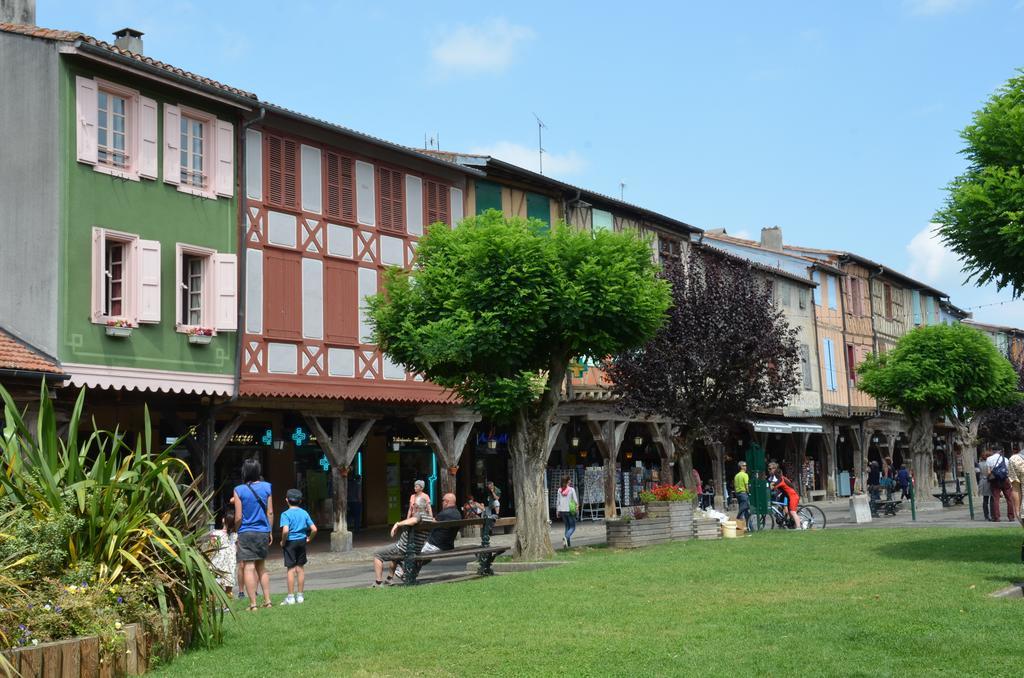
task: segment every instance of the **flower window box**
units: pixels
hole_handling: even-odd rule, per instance
[[[107,336],[119,338],[129,338],[133,331],[134,327],[126,321],[120,320],[114,320],[108,322],[105,328],[105,332]]]
[[[187,330],[188,342],[195,345],[207,345],[211,343],[214,333],[214,331],[210,328],[206,328],[194,327]]]

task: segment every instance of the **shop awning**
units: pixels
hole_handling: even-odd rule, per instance
[[[747,422],[753,427],[754,432],[767,433],[781,433],[785,434],[796,433],[820,433],[824,430],[821,425],[808,423],[764,420],[751,420]]]

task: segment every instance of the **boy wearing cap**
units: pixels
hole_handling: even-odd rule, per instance
[[[288,509],[281,514],[280,523],[282,530],[281,538],[284,556],[284,564],[287,569],[288,594],[281,605],[289,605],[304,602],[304,566],[307,561],[306,546],[316,534],[317,528],[308,513],[299,506],[302,499],[301,491],[293,488],[288,490],[286,497]]]

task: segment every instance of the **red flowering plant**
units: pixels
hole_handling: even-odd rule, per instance
[[[191,326],[186,330],[187,334],[193,336],[213,336],[215,331],[211,328],[207,328],[195,326]]]
[[[639,497],[645,504],[653,502],[677,502],[675,501],[686,502],[693,501],[697,494],[693,491],[685,488],[680,488],[670,484],[654,485],[650,490],[644,490],[639,493]]]

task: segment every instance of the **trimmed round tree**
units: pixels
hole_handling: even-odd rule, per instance
[[[965,451],[971,443],[969,431],[971,420],[985,410],[1010,405],[1020,399],[1017,389],[1018,376],[1010,363],[983,333],[963,324],[918,327],[902,337],[891,351],[882,355],[870,355],[858,369],[860,376],[858,387],[881,402],[901,410],[908,421],[914,476],[919,495],[927,497],[935,487],[932,437],[937,420],[947,416],[957,428],[959,439]]]
[[[755,275],[750,264],[693,247],[686,268],[681,265],[667,266],[661,275],[672,287],[672,303],[666,323],[644,347],[616,355],[607,369],[620,403],[627,410],[667,417],[673,421],[673,435],[685,482],[690,480],[693,444],[696,440],[721,441],[730,429],[736,428],[752,411],[783,407],[798,390],[800,360],[796,329],[790,328],[783,312],[774,304],[770,286]]]
[[[538,559],[552,555],[544,496],[544,474],[548,458],[547,437],[557,409],[568,364],[574,357],[602,358],[642,344],[663,324],[670,297],[667,283],[658,278],[649,243],[633,232],[581,232],[560,224],[550,230],[540,220],[509,219],[492,209],[479,216],[464,219],[455,229],[436,223],[419,243],[414,270],[388,269],[381,294],[369,300],[376,341],[390,358],[452,392],[487,417],[511,426],[510,446],[518,516],[513,554],[515,558]]]
[[[964,269],[979,286],[993,281],[999,288],[1010,287],[1015,297],[1024,292],[1024,70],[996,92],[961,133],[966,145],[962,152],[970,162],[966,171],[949,183],[945,205],[934,217],[944,242],[962,258]]]

